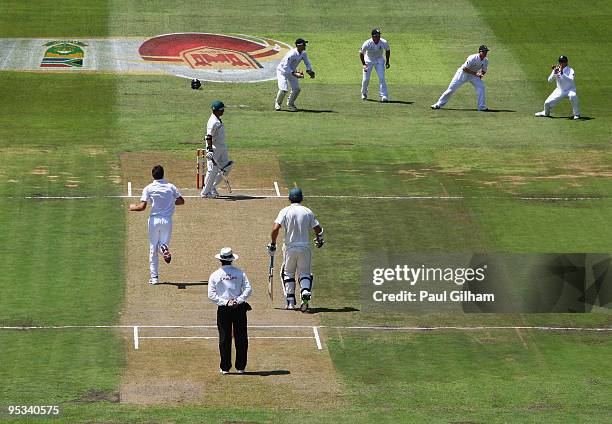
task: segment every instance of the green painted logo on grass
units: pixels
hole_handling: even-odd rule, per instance
[[[82,68],[85,53],[84,52],[83,47],[88,46],[84,43],[79,41],[51,41],[43,45],[48,47],[41,62],[40,67],[43,68]]]

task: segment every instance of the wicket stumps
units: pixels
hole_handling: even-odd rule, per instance
[[[207,169],[206,154],[206,149],[197,149],[196,156],[196,185],[198,189],[202,189],[204,186],[204,181]]]

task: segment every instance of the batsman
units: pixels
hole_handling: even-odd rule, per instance
[[[296,304],[296,275],[299,281],[301,301],[300,311],[306,312],[312,295],[313,277],[311,270],[311,257],[310,230],[314,231],[316,237],[314,241],[318,249],[324,245],[323,230],[312,211],[301,204],[303,197],[301,189],[293,188],[289,193],[288,197],[291,204],[280,211],[273,225],[271,236],[271,243],[267,245],[268,255],[273,256],[276,250],[276,243],[281,227],[285,230],[283,249],[283,262],[281,268],[281,277],[286,300],[286,309],[294,311]]]
[[[224,113],[224,103],[218,100],[214,100],[211,105],[212,113],[207,123],[205,139],[205,143],[207,163],[207,170],[201,195],[204,198],[215,198],[219,197],[217,187],[222,178],[227,176],[233,165],[233,161],[229,160],[227,147],[225,141],[225,128],[221,118]]]

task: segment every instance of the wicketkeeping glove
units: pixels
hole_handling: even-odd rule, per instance
[[[267,251],[270,256],[274,256],[274,255],[276,251],[276,244],[271,243],[267,245]]]

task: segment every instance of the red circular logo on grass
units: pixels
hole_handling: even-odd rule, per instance
[[[157,36],[143,42],[139,48],[139,55],[146,61],[175,75],[188,78],[195,78],[208,81],[225,82],[253,82],[271,80],[276,78],[276,67],[284,55],[292,47],[282,42],[266,38],[243,35],[228,35],[204,33],[178,33]]]

